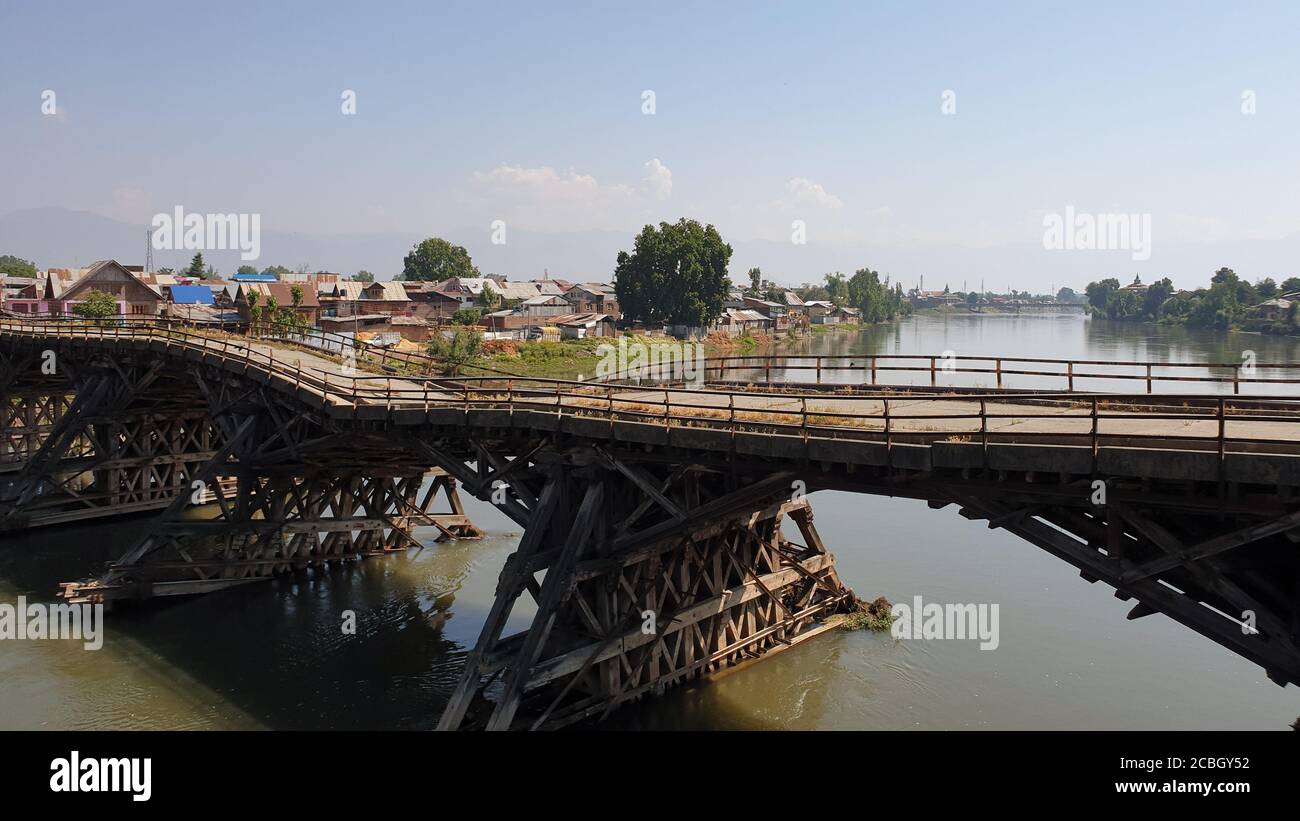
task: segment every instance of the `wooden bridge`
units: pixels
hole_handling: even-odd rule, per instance
[[[1138,363],[1144,393],[1022,390],[1011,383],[1029,364],[949,363],[924,369],[931,385],[889,386],[879,359],[855,358],[862,379],[789,386],[769,377],[791,361],[762,360],[768,380],[756,379],[753,357],[734,371],[719,359],[706,362],[707,386],[604,384],[502,376],[442,377],[445,362],[369,349],[316,333],[283,337],[263,328],[228,334],[155,321],[107,325],[78,321],[0,320],[0,383],[3,387],[0,526],[10,530],[128,512],[159,511],[147,534],[99,577],[63,585],[72,602],[211,592],[281,573],[406,548],[416,525],[433,525],[448,539],[479,535],[459,504],[460,489],[491,503],[526,529],[499,580],[495,601],[439,726],[553,727],[601,715],[632,699],[778,651],[821,632],[825,616],[855,606],[814,526],[806,493],[827,489],[923,499],[1012,532],[1112,587],[1137,618],[1161,612],[1264,667],[1277,683],[1300,682],[1300,400],[1276,395],[1292,384],[1287,363],[1198,375],[1218,393],[1160,393],[1165,371]],[[538,606],[529,630],[503,636],[512,607],[526,593]],[[1055,377],[1133,368],[1133,363],[1049,364]],[[1001,386],[956,385],[960,374],[995,377]],[[844,371],[818,362],[821,378]]]

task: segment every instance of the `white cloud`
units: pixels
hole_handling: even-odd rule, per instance
[[[520,193],[539,201],[562,201],[575,202],[590,201],[609,196],[627,196],[634,192],[625,185],[603,186],[591,175],[580,174],[571,169],[561,172],[550,166],[531,168],[502,164],[488,172],[475,172],[474,176],[477,181],[499,190]]]
[[[673,186],[672,173],[658,158],[654,158],[644,164],[646,172],[643,181],[657,199],[661,201],[668,199],[671,195]]]
[[[592,229],[629,230],[662,217],[660,210],[672,193],[672,173],[657,157],[642,164],[642,177],[631,184],[602,182],[592,175],[573,169],[560,169],[550,166],[528,167],[503,163],[489,170],[472,173],[472,186],[452,195],[459,203],[456,207],[458,219],[468,217],[480,221],[503,220],[512,226],[539,231],[571,231]]]
[[[838,196],[831,194],[820,184],[806,178],[798,177],[790,180],[787,184],[787,202],[791,205],[812,205],[818,207],[837,209],[843,207],[843,202]]]

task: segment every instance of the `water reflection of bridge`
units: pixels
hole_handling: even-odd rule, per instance
[[[526,529],[441,725],[552,726],[596,715],[672,684],[777,651],[819,633],[825,616],[853,605],[800,492],[826,488],[923,499],[1008,530],[1079,568],[1083,579],[1111,584],[1136,618],[1161,612],[1263,666],[1278,683],[1300,681],[1300,561],[1294,539],[1300,532],[1300,403],[1284,397],[1244,396],[1292,365],[1169,381],[1139,365],[1143,393],[1024,392],[1011,380],[1037,376],[1005,359],[979,377],[1003,378],[1002,391],[944,384],[953,372],[923,366],[933,385],[906,389],[882,385],[880,361],[854,385],[789,388],[775,380],[740,386],[612,385],[489,376],[448,379],[430,374],[443,363],[358,350],[357,365],[381,372],[348,372],[349,363],[289,340],[218,334],[158,323],[103,327],[71,322],[0,322],[8,470],[0,500],[0,522],[10,529],[151,507],[162,510],[146,535],[98,578],[64,586],[69,599],[93,601],[211,591],[296,569],[404,548],[413,525],[432,521],[450,538],[475,534],[456,495],[463,489],[494,504]],[[517,598],[534,598],[538,609],[529,631],[501,635]],[[1220,395],[1161,393],[1161,386],[1216,384]],[[786,518],[798,526],[798,540],[781,530]],[[1077,361],[1062,375],[1083,379]],[[727,376],[724,362],[709,377]]]

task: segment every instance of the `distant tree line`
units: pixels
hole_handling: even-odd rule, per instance
[[[1126,288],[1114,277],[1089,283],[1085,291],[1088,309],[1092,315],[1114,320],[1152,322],[1193,327],[1225,329],[1237,327],[1246,321],[1252,308],[1265,301],[1282,295],[1300,293],[1300,277],[1287,278],[1280,285],[1268,276],[1253,284],[1237,275],[1232,269],[1224,267],[1214,273],[1209,287],[1192,290],[1176,290],[1168,277],[1152,282],[1146,289]],[[1293,300],[1288,317],[1289,324],[1295,325],[1296,304]],[[1142,284],[1136,277],[1133,284]]]
[[[855,308],[861,311],[861,321],[865,323],[882,322],[912,314],[912,305],[905,299],[901,283],[890,283],[888,275],[883,280],[877,271],[861,267],[849,278],[839,272],[827,273],[821,284],[806,284],[793,290],[803,301],[829,301],[838,306]]]

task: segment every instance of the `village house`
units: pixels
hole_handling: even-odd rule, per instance
[[[1250,312],[1253,317],[1270,321],[1278,321],[1288,318],[1293,301],[1289,299],[1280,297],[1265,301],[1253,307]]]
[[[414,316],[433,321],[449,318],[461,307],[461,301],[458,296],[438,290],[439,283],[416,281],[403,281],[404,290],[411,301],[411,311]]]
[[[163,300],[161,291],[140,281],[136,274],[114,260],[97,261],[85,269],[80,276],[69,282],[53,277],[47,279],[47,288],[44,297],[49,304],[50,313],[64,315],[74,314],[73,306],[84,301],[91,291],[99,291],[111,295],[118,304],[119,316],[158,316]]]
[[[518,307],[518,311],[527,317],[535,318],[557,316],[575,313],[570,302],[564,297],[553,295],[539,295],[523,301]]]
[[[561,339],[580,339],[596,337],[612,337],[616,335],[614,318],[607,314],[595,313],[580,313],[554,317],[547,322],[559,328]]]
[[[620,315],[619,305],[617,299],[614,286],[607,283],[590,283],[575,284],[564,293],[564,298],[572,305],[572,310],[578,313],[605,313],[616,317]]]
[[[732,336],[738,336],[753,332],[764,333],[773,330],[775,323],[773,319],[754,309],[747,309],[727,308],[714,324],[714,330]]]
[[[412,301],[402,283],[396,281],[367,283],[352,281],[334,282],[319,298],[322,316],[335,317],[376,314],[391,315],[413,315]]]
[[[241,282],[236,292],[234,306],[243,321],[250,321],[252,316],[249,295],[254,293],[258,295],[257,304],[262,310],[262,321],[270,321],[271,317],[268,308],[271,298],[277,303],[277,308],[289,308],[293,306],[293,285],[276,281],[271,283],[263,282]],[[298,285],[302,292],[302,300],[296,311],[299,317],[310,326],[317,326],[319,321],[320,305],[315,289]]]
[[[320,316],[320,327],[323,331],[348,336],[363,338],[365,334],[377,334],[389,339],[399,338],[414,342],[424,342],[429,338],[430,326],[426,321],[418,317],[400,315],[396,316],[384,314],[355,314],[347,316]]]

